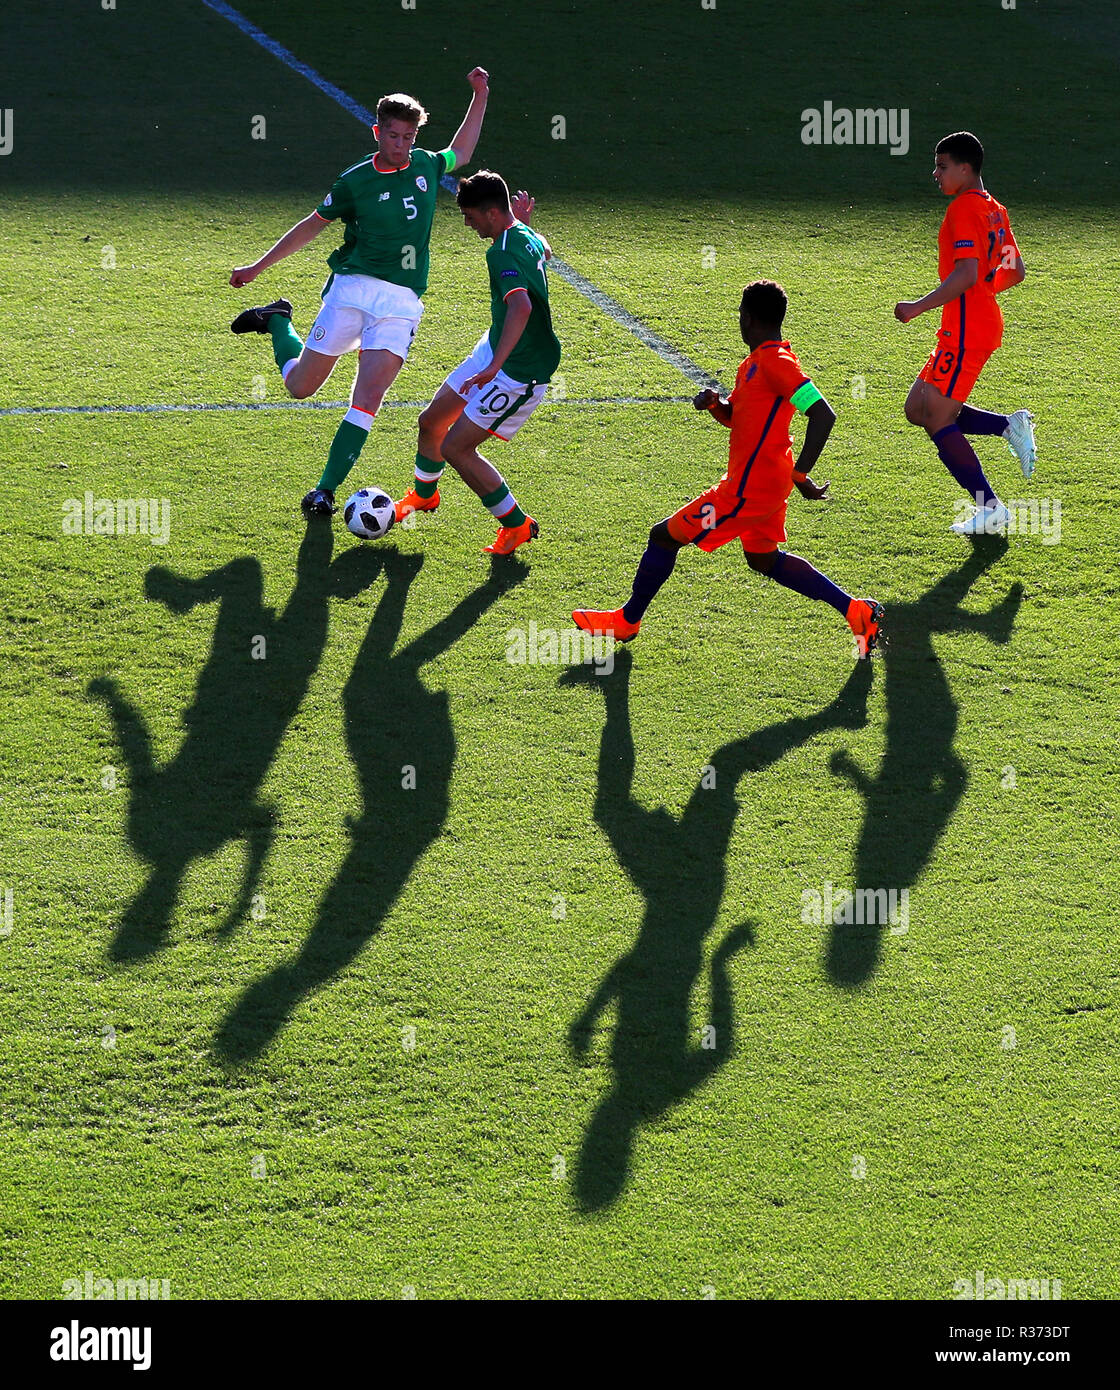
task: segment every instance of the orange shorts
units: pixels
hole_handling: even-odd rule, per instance
[[[961,349],[959,336],[948,329],[939,329],[937,344],[919,375],[920,379],[932,385],[945,397],[962,403],[966,401],[989,357],[995,352],[995,347],[971,346]]]
[[[734,539],[740,539],[746,553],[767,553],[786,540],[785,521],[787,506],[786,499],[771,500],[771,510],[759,513],[759,499],[744,500],[733,489],[721,484],[712,487],[678,510],[666,523],[673,538],[681,542],[694,544],[703,551],[710,552]]]

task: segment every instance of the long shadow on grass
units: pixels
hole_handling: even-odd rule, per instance
[[[456,744],[446,691],[429,691],[420,679],[420,669],[458,641],[503,593],[526,577],[529,569],[518,559],[494,560],[489,579],[465,597],[450,614],[396,653],[409,588],[422,564],[422,557],[382,550],[387,583],[344,690],[345,733],[361,786],[363,815],[349,825],[352,842],[346,858],[319,905],[314,925],[296,959],[277,967],[246,990],[221,1025],[214,1045],[219,1056],[233,1066],[252,1060],[269,1046],[298,1005],[348,966],[380,926],[425,851],[439,835],[447,815]]]
[[[146,884],[124,912],[109,952],[113,960],[128,962],[146,958],[164,946],[182,881],[192,862],[243,836],[247,841],[244,875],[235,899],[217,930],[228,935],[249,908],[273,835],[273,808],[258,799],[261,785],[319,663],[327,636],[329,597],[352,597],[372,582],[382,561],[375,551],[354,547],[331,563],[333,540],[329,525],[309,525],[299,550],[295,584],[281,616],[263,605],[263,576],[258,559],[244,555],[196,580],[154,566],[146,576],[146,595],[180,615],[200,604],[217,602],[218,610],[211,651],[199,675],[193,703],[182,718],[188,732],[174,757],[161,767],[154,763],[150,734],[143,717],[111,678],[93,680],[88,691],[107,702],[131,784],[127,834],[134,849],[152,868]]]
[[[614,673],[604,678],[588,677],[589,667],[565,673],[562,683],[593,682],[602,688],[606,704],[594,816],[609,838],[621,866],[646,900],[641,930],[631,950],[614,965],[569,1031],[569,1044],[576,1056],[585,1053],[598,1018],[614,1000],[618,1007],[611,1051],[612,1083],[591,1120],[581,1146],[574,1182],[577,1204],[587,1212],[613,1204],[626,1185],[636,1131],[687,1097],[729,1060],[734,1047],[734,1019],[727,967],[732,954],[754,939],[750,922],[734,927],[717,947],[711,962],[708,1048],[697,1038],[691,1022],[690,998],[702,967],[704,941],[715,922],[724,892],[727,854],[739,804],[735,794],[744,775],[767,768],[811,738],[829,729],[857,729],[866,725],[871,663],[860,662],[835,700],[819,712],[774,724],[717,749],[710,759],[711,772],[702,779],[678,820],[663,808],[647,811],[632,796],[635,756],[629,709],[630,653],[618,653]]]
[[[856,888],[871,892],[911,890],[929,861],[967,785],[967,770],[953,747],[959,710],[931,641],[934,634],[966,631],[979,632],[997,644],[1008,642],[1022,597],[1022,585],[1014,584],[1004,599],[985,614],[970,614],[959,607],[972,586],[1009,548],[1005,538],[978,537],[968,559],[911,604],[891,604],[887,611],[888,644],[883,649],[887,717],[883,758],[875,777],[868,777],[845,752],[834,753],[831,770],[850,779],[865,799],[866,809],[854,863]],[[826,954],[826,970],[832,982],[843,987],[861,986],[876,969],[885,922],[881,907],[869,914],[854,907],[849,916],[864,916],[864,923],[834,923]]]

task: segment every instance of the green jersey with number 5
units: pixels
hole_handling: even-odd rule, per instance
[[[523,290],[529,294],[531,313],[520,338],[501,369],[517,382],[543,384],[549,381],[561,358],[561,346],[553,330],[549,304],[544,244],[529,227],[516,220],[514,225],[497,238],[486,253],[492,300],[492,324],[489,334],[490,347],[496,350],[505,320],[508,298],[514,291]]]
[[[450,150],[437,153],[414,148],[408,166],[384,172],[376,167],[375,156],[368,156],[342,173],[315,212],[326,221],[341,219],[344,224],[344,241],[327,260],[334,274],[366,274],[410,289],[422,296],[428,283],[430,237],[440,178],[454,166],[454,156]]]

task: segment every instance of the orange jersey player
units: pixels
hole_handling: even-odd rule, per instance
[[[1002,435],[1019,461],[1025,478],[1034,472],[1036,451],[1031,414],[1023,408],[1007,415],[975,409],[965,403],[986,361],[1002,343],[1003,317],[995,296],[1025,279],[1024,265],[1005,208],[985,190],[980,174],[984,152],[980,141],[971,133],[959,132],[943,138],[936,146],[933,178],[942,192],[951,199],[938,235],[938,271],[942,284],[921,299],[897,303],[894,314],[903,324],[930,310],[941,307],[941,323],[934,349],[910,391],[904,408],[908,422],[926,429],[950,473],[977,504],[950,528],[960,534],[985,534],[1006,529],[1009,512],[996,495],[966,434]]]
[[[741,336],[751,352],[738,369],[734,390],[725,401],[711,387],[700,392],[692,403],[730,429],[729,466],[720,482],[651,528],[629,601],[618,610],[577,610],[571,615],[579,628],[592,633],[608,633],[623,643],[635,637],[647,607],[674,568],[679,549],[691,543],[707,553],[738,538],[750,567],[803,595],[828,602],[845,617],[857,640],[860,657],[868,656],[878,640],[883,613],[882,605],[870,599],[853,599],[803,559],[777,548],[784,541],[787,500],[795,485],[804,497],[818,500],[827,494],[829,483],[815,484],[807,475],[821,453],[836,417],[780,333],[788,298],[779,284],[757,280],[744,289],[739,314]],[[789,428],[795,409],[806,413],[807,427],[803,446],[795,464]]]

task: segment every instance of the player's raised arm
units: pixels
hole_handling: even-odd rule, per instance
[[[450,145],[455,156],[457,168],[469,163],[473,157],[481,131],[488,98],[488,73],[482,67],[476,67],[468,75],[467,79],[472,88],[472,99],[463,120]]]
[[[921,314],[944,305],[959,297],[976,285],[979,277],[979,264],[975,256],[956,260],[953,270],[936,289],[917,301],[901,302],[895,305],[894,315],[901,323],[907,323]]]
[[[526,190],[519,190],[510,196],[511,211],[518,220],[526,225],[531,225],[531,220],[535,207],[535,198],[529,195]],[[545,260],[552,260],[552,249],[546,237],[537,230],[536,235],[545,248]]]
[[[264,270],[288,256],[306,247],[329,223],[314,212],[293,226],[281,239],[254,264],[234,269],[229,282],[232,287],[238,288],[250,283]]]

